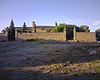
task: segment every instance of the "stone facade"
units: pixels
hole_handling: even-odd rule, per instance
[[[81,42],[96,42],[96,33],[94,32],[76,32],[76,31],[75,27],[73,31],[74,35],[73,33],[74,37],[74,41]]]
[[[76,32],[76,40],[80,42],[96,42],[96,33],[94,32]]]
[[[21,33],[23,34],[20,33],[16,34],[16,38],[27,40],[25,39],[37,39],[35,38],[39,39],[52,40],[62,41],[66,41],[66,33],[62,32],[58,32],[54,33],[53,32],[49,32],[43,33],[45,32],[41,32],[37,33]]]
[[[32,27],[27,27],[25,23],[25,21],[23,27],[15,27],[15,32],[25,33],[29,33],[42,32],[46,32],[45,29],[52,29],[56,26],[37,26],[35,22],[36,21],[32,21]],[[23,30],[24,30],[24,31],[23,32]]]

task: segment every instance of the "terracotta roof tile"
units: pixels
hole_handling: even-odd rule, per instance
[[[54,26],[36,26],[36,27],[41,29],[50,28],[54,28]],[[22,30],[24,28],[22,27],[15,27],[16,30]],[[27,30],[31,30],[33,28],[31,27],[27,27],[26,26]]]

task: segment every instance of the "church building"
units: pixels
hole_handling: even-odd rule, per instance
[[[23,33],[35,33],[35,32],[45,32],[45,29],[53,29],[54,28],[54,26],[38,26],[36,25],[35,21],[32,21],[32,26],[31,27],[30,26],[28,27],[25,22],[24,23],[22,27],[15,27],[15,32],[21,32],[22,33],[23,32]],[[13,20],[12,20],[13,21]],[[14,22],[13,23],[14,23]]]

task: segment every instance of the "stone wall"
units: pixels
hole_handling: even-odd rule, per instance
[[[94,32],[76,32],[76,40],[80,42],[96,42],[96,33]]]
[[[66,41],[70,42],[71,41],[66,39],[66,32],[54,32],[56,33],[50,32],[39,32],[35,33],[19,33],[17,34],[16,32],[16,40],[21,40],[25,39],[23,40],[35,38],[33,39],[37,38],[40,39],[53,40],[62,41]],[[75,32],[75,36],[74,34],[75,40],[72,40],[71,42],[76,42],[74,41],[85,42],[96,42],[96,33],[94,32]],[[4,33],[1,34],[0,32],[0,41],[2,39],[6,40],[7,38],[7,34],[2,34]]]
[[[0,36],[7,36],[7,33],[0,33]]]
[[[35,38],[40,39],[53,40],[62,41],[66,41],[66,33],[64,32],[54,32],[56,33],[50,32],[40,32],[36,33],[20,33],[16,34],[16,38],[22,39],[27,40],[25,39],[30,39]]]
[[[8,39],[7,38],[7,34],[5,33],[0,33],[0,41],[7,41]]]

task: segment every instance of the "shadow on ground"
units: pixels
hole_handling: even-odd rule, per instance
[[[88,73],[84,74],[75,75],[77,74],[70,75],[66,74],[61,75],[49,74],[46,73],[46,74],[40,72],[30,71],[19,71],[13,70],[15,71],[11,70],[7,70],[9,71],[4,70],[0,70],[0,80],[100,80],[100,73],[90,73],[86,74]]]

